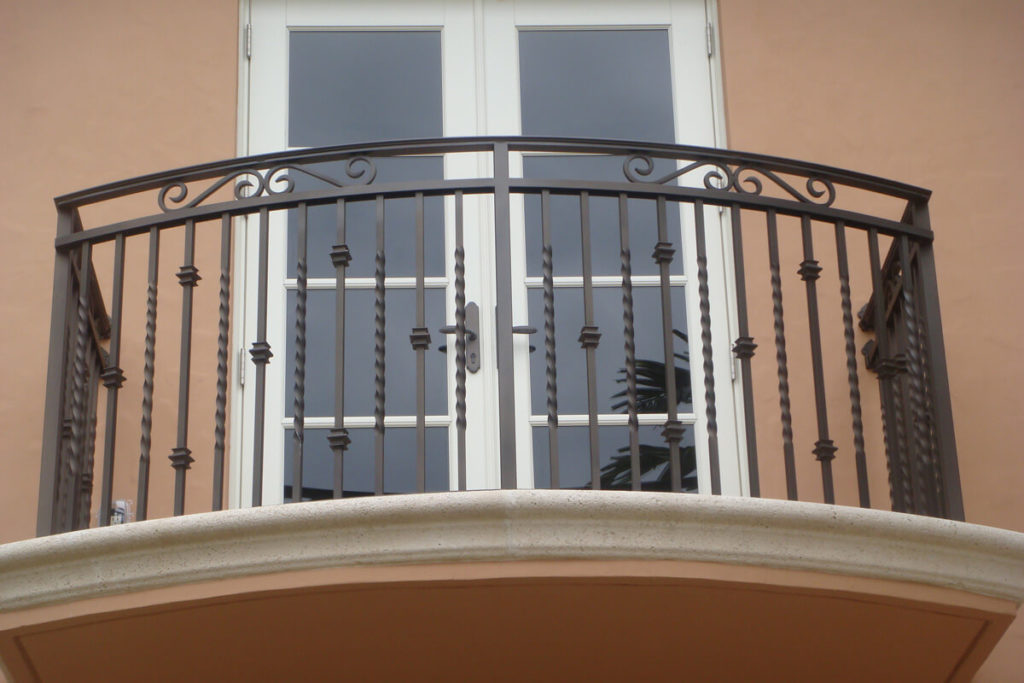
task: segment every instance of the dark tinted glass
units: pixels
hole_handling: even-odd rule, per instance
[[[389,428],[385,433],[384,493],[406,493],[416,491],[416,445],[415,428]],[[327,499],[333,496],[334,456],[326,440],[329,429],[306,429],[303,456],[303,500]],[[344,496],[372,495],[375,489],[374,430],[368,428],[348,429],[351,443],[343,462]],[[447,428],[438,427],[426,429],[426,491],[449,491]],[[293,451],[293,430],[285,429],[284,489],[285,499],[289,500],[291,495]]]
[[[568,489],[591,488],[589,437],[589,428],[582,426],[558,427],[560,487]],[[629,428],[625,426],[601,426],[598,430],[600,457],[600,471],[601,487],[605,489],[631,489]],[[642,490],[670,491],[669,448],[661,434],[662,426],[640,426],[638,433]],[[534,427],[533,432],[534,480],[536,488],[551,488],[548,427]],[[682,487],[684,491],[697,491],[696,463],[692,425],[686,425],[680,451]]]
[[[588,412],[586,354],[577,340],[584,322],[582,288],[555,288],[555,338],[557,361],[558,406],[560,414],[584,414]],[[638,413],[666,413],[665,362],[662,335],[660,287],[634,287],[633,296],[635,353],[637,359]],[[596,373],[598,413],[626,413],[624,335],[622,295],[619,287],[594,288],[594,321],[602,335],[596,351]],[[675,371],[679,412],[691,412],[692,406],[689,349],[686,337],[686,315],[684,303],[684,287],[672,287],[672,320],[674,331]],[[544,340],[543,291],[531,287],[528,296],[530,323],[540,331],[532,337],[537,350],[531,354],[531,389],[533,414],[546,415],[546,394]]]
[[[668,37],[666,29],[646,30],[523,30],[519,35],[522,130],[524,135],[541,135],[630,139],[664,142],[674,142],[674,132]]]
[[[290,34],[289,91],[289,146],[315,146],[421,137],[438,137],[442,136],[441,37],[440,31],[297,31]]]
[[[345,384],[345,413],[350,416],[374,415],[375,395],[375,292],[363,289],[346,291]],[[414,415],[416,411],[415,381],[416,375],[416,355],[408,337],[415,324],[415,289],[388,289],[385,298],[385,406],[387,415]],[[335,292],[331,290],[314,290],[307,294],[307,333],[305,399],[305,415],[310,416],[331,416],[335,413],[333,392],[335,321]],[[432,337],[432,344],[425,354],[427,414],[443,415],[448,413],[447,398],[446,355],[438,350],[445,338],[436,331],[444,325],[444,289],[430,289],[425,292],[425,320]],[[295,292],[291,290],[288,294],[285,394],[285,414],[293,415]]]

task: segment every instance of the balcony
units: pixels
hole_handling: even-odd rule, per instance
[[[523,606],[535,617],[527,631],[553,645],[548,660],[579,667],[573,648],[637,647],[650,677],[680,670],[657,654],[679,642],[704,642],[685,670],[741,679],[762,667],[799,674],[804,666],[831,680],[907,677],[968,680],[1008,626],[1024,594],[1024,541],[1016,534],[964,524],[925,189],[825,166],[724,150],[593,140],[473,137],[289,151],[159,173],[60,197],[38,531],[41,538],[8,546],[0,559],[6,587],[0,651],[12,672],[38,670],[58,651],[102,636],[97,623],[114,615],[139,635],[109,644],[136,652],[180,629],[167,606],[181,606],[198,622],[263,623],[272,640],[299,648],[319,631],[352,628],[334,619],[290,622],[312,593],[370,614],[397,608],[395,586],[404,591],[403,651],[438,673],[457,651],[417,644],[410,634],[447,609],[449,631],[467,639],[484,618],[512,623]],[[188,650],[208,663],[243,646],[243,630],[210,646],[194,631]],[[824,618],[844,636],[826,654],[776,655],[818,636]],[[353,669],[380,672],[361,658],[374,650],[373,625],[346,642]],[[557,615],[596,603],[586,627]],[[481,663],[502,655],[491,641],[478,644]],[[689,614],[686,626],[661,609],[665,600]],[[186,677],[197,659],[162,666]],[[734,647],[749,654],[744,663],[722,663]],[[449,605],[438,596],[455,587],[464,596]],[[643,637],[650,619],[665,638]],[[310,654],[308,672],[329,665]],[[389,676],[410,673],[387,663]]]

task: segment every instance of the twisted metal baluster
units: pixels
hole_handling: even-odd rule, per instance
[[[907,428],[907,423],[910,418],[907,412],[907,404],[904,398],[903,378],[899,375],[905,374],[905,359],[902,355],[895,360],[894,366],[899,369],[892,370],[892,393],[893,405],[892,409],[896,444],[896,457],[900,475],[899,479],[902,491],[902,498],[905,507],[904,511],[913,513],[921,511],[915,493],[915,474],[911,465],[908,440],[906,432]]]
[[[767,217],[770,269],[776,354],[778,373],[779,400],[781,416],[785,467],[788,499],[797,501],[797,487],[788,373],[788,364],[785,343],[785,335],[776,214],[775,209],[768,209]]]
[[[835,226],[835,236],[840,286],[840,290],[850,397],[859,498],[860,507],[870,508],[870,501],[861,404],[852,311],[848,261],[844,221],[836,221]]]
[[[76,297],[69,307],[68,316],[65,322],[68,336],[64,351],[64,367],[68,369],[63,380],[61,406],[61,431],[59,460],[57,466],[58,480],[55,531],[67,531],[72,529],[69,525],[70,514],[69,507],[73,502],[75,495],[73,484],[77,476],[77,468],[74,455],[76,451],[71,405],[73,394],[73,374],[75,349],[74,332],[77,327],[78,301]],[[69,299],[74,295],[69,287]]]
[[[70,487],[70,491],[62,517],[66,529],[76,529],[76,514],[79,509],[81,477],[84,466],[87,411],[86,400],[88,364],[87,353],[87,342],[90,331],[89,309],[91,254],[91,242],[83,242],[80,250],[79,287],[76,315],[72,372],[71,419],[72,444],[71,457],[67,462]]]
[[[376,244],[375,267],[375,303],[374,307],[375,321],[374,347],[375,389],[374,427],[375,433],[375,495],[383,495],[385,394],[385,371],[386,367],[385,344],[386,340],[385,323],[386,304],[385,299],[385,279],[384,198],[379,194],[376,199]]]
[[[710,309],[704,214],[704,203],[699,200],[694,203],[694,209],[698,273],[698,287],[702,348],[710,472],[712,494],[717,495],[721,494],[721,479],[718,446],[717,409],[716,405]]]
[[[466,455],[466,396],[467,362],[466,339],[465,251],[464,246],[464,203],[462,190],[455,193],[455,212],[456,210],[454,263],[455,313],[456,385],[455,389],[456,403],[457,461],[458,489],[462,491],[467,489]]]
[[[223,491],[224,461],[226,438],[226,411],[228,380],[228,357],[230,301],[231,236],[231,216],[225,213],[222,217],[221,244],[221,266],[219,282],[219,294],[217,353],[217,375],[215,407],[215,431],[213,475],[213,493],[212,510],[217,511],[223,509]]]
[[[880,253],[877,228],[868,229],[868,252],[872,282],[872,300],[874,311],[873,325],[876,339],[877,358],[875,368],[878,376],[883,434],[883,441],[885,449],[891,503],[893,511],[903,511],[907,509],[907,501],[903,497],[902,470],[899,463],[896,420],[894,414],[893,386],[895,382],[894,360],[890,356],[884,275],[880,261]]]
[[[550,191],[544,190],[542,194],[542,258],[543,304],[545,339],[545,378],[549,455],[550,486],[553,490],[560,488],[560,470],[558,446],[558,416],[556,348],[555,343],[555,317],[553,275],[553,254],[550,230]]]
[[[158,228],[154,227],[150,229],[149,269],[147,291],[146,326],[143,375],[143,387],[138,488],[136,518],[141,521],[147,519],[148,509],[148,496],[152,423],[157,308],[159,247],[160,234]]]
[[[92,349],[94,353],[88,369],[87,391],[89,398],[86,416],[84,452],[84,459],[81,471],[81,481],[77,524],[77,528],[88,528],[90,524],[90,515],[93,485],[95,444],[97,431],[98,381],[102,370],[101,359],[104,352],[93,345]]]
[[[635,346],[635,331],[628,215],[628,197],[623,192],[619,197],[620,257],[620,272],[622,280],[622,295],[626,389],[630,450],[631,490],[641,490],[641,472],[638,430],[637,380]]]
[[[899,238],[899,255],[902,274],[902,300],[906,333],[907,337],[908,402],[913,428],[914,443],[916,452],[915,473],[915,482],[919,490],[919,495],[924,502],[926,513],[932,515],[941,513],[935,490],[927,484],[932,478],[931,471],[933,467],[931,456],[925,408],[920,347],[920,338],[917,319],[917,305],[913,269],[910,252],[909,239],[904,235]]]
[[[301,502],[303,485],[304,427],[305,388],[307,292],[307,223],[308,211],[306,203],[299,203],[298,208],[296,276],[297,280],[296,303],[296,327],[293,412],[293,445],[292,502]]]

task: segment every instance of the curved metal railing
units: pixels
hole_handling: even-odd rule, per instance
[[[532,428],[547,432],[547,485],[565,486],[566,446],[559,461],[559,432],[570,423],[585,428],[590,487],[657,488],[722,493],[719,408],[737,416],[730,448],[743,493],[798,498],[798,481],[808,479],[808,462],[820,471],[821,488],[808,498],[870,506],[871,478],[885,477],[893,509],[962,518],[927,206],[928,190],[817,164],[716,149],[601,140],[495,137],[403,141],[290,151],[211,163],[141,177],[60,196],[39,521],[40,534],[111,522],[115,486],[136,485],[137,518],[149,517],[154,430],[169,446],[173,515],[185,512],[186,477],[199,451],[212,476],[212,509],[224,506],[231,353],[245,335],[232,327],[233,289],[255,292],[257,321],[246,364],[253,370],[249,453],[252,504],[262,502],[267,395],[292,392],[291,499],[305,498],[303,463],[308,424],[322,430],[334,459],[332,486],[321,495],[347,496],[344,463],[354,445],[345,403],[346,296],[353,254],[347,240],[349,206],[374,205],[377,216],[361,228],[377,236],[372,272],[374,369],[371,444],[358,457],[373,459],[373,493],[384,493],[388,339],[385,210],[400,200],[412,201],[416,215],[400,236],[415,258],[416,313],[409,338],[416,365],[415,490],[427,489],[426,352],[432,342],[425,309],[424,206],[438,196],[445,202],[446,266],[439,285],[450,290],[442,335],[454,336],[451,423],[457,488],[466,488],[467,352],[477,334],[467,324],[465,230],[486,230],[494,244],[498,419],[502,487],[517,486],[515,400],[514,334],[544,334],[544,354],[530,380],[544,389],[544,415],[537,415]],[[563,240],[565,210],[552,219],[553,202],[570,201],[581,258],[574,287],[583,302],[578,352],[587,378],[569,389],[587,394],[587,413],[572,419],[558,410],[558,358],[571,352],[557,341],[563,322],[556,313],[555,242]],[[305,409],[311,257],[330,260],[334,278],[313,279],[335,292],[333,415],[307,419]],[[176,276],[181,287],[176,406],[155,396],[161,239],[184,249]],[[267,364],[286,350],[270,346],[268,300],[272,235],[292,230],[290,387],[267,387]],[[597,396],[598,352],[607,311],[595,306],[595,290],[611,286],[621,294],[622,349],[617,410],[626,423],[603,414]],[[215,363],[193,376],[194,314],[200,277],[196,248],[203,258],[219,245],[215,338],[201,334]],[[873,333],[864,357],[879,379],[878,409],[872,419],[863,412],[853,303],[863,303],[860,330]],[[470,153],[492,171],[466,178],[394,170],[408,159],[449,160]],[[139,448],[117,439],[127,381],[138,404]],[[310,254],[311,211],[334,207],[331,247]],[[236,222],[252,216],[253,258],[243,283],[237,276]],[[539,242],[537,277],[513,280],[512,254],[522,252],[521,238]],[[633,290],[642,285],[660,296],[660,322],[637,324]],[[637,206],[653,249],[650,276],[634,275]],[[594,275],[591,254],[594,243],[617,242],[619,273]],[[189,422],[198,379],[214,386],[205,428]],[[542,325],[513,325],[515,300],[532,287],[543,301],[527,313]],[[489,198],[492,223],[466,226],[464,203],[475,195]],[[796,286],[782,270],[792,260],[806,297],[805,316],[781,305]],[[656,326],[664,358],[637,359],[636,337]],[[602,454],[601,429],[612,423],[627,429],[629,445]],[[737,385],[732,407],[720,406],[726,354]],[[583,159],[584,173],[558,173],[544,159]],[[688,334],[671,320],[685,300],[695,312],[686,319],[700,334]],[[126,342],[126,291],[142,326]],[[640,444],[642,426],[660,426],[665,445]],[[819,308],[818,282],[833,284],[833,307]],[[775,358],[754,356],[760,336],[773,340]],[[751,263],[767,264],[766,286],[757,287]],[[786,326],[807,329],[807,343],[794,344]],[[127,475],[116,473],[127,453],[138,454]],[[93,470],[99,471],[100,502],[92,505]],[[98,381],[106,387],[105,410],[99,408]],[[778,415],[764,414],[777,392]],[[864,244],[855,252],[848,247],[848,235]],[[836,428],[836,415],[845,412],[847,426]],[[836,460],[846,480],[833,481]]]

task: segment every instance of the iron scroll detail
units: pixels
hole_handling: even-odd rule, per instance
[[[166,213],[176,210],[196,207],[234,180],[233,194],[235,201],[263,195],[276,195],[289,194],[295,190],[294,174],[301,174],[337,188],[358,185],[370,185],[377,177],[377,168],[372,159],[362,156],[349,158],[345,166],[345,174],[349,180],[342,180],[304,166],[289,164],[279,164],[262,171],[256,168],[250,168],[233,171],[221,177],[188,202],[189,188],[184,180],[176,180],[166,184],[159,190],[157,201],[161,210]]]
[[[800,191],[772,170],[747,164],[731,166],[724,162],[708,159],[699,159],[654,179],[648,178],[653,174],[655,165],[652,156],[645,154],[632,154],[623,161],[623,173],[630,182],[658,185],[664,185],[698,169],[706,168],[702,181],[705,188],[710,190],[733,191],[742,194],[758,196],[764,191],[764,178],[801,203],[829,207],[834,203],[836,196],[835,184],[827,178],[819,176],[808,176],[805,183],[806,194]]]

